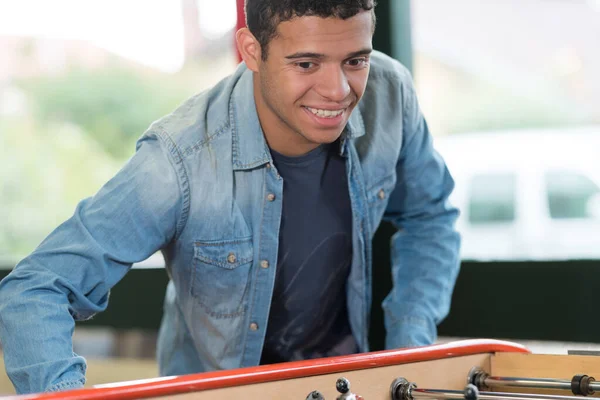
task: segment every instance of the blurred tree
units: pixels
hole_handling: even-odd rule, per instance
[[[38,124],[32,120],[8,119],[0,120],[0,158],[3,162],[3,166],[0,170],[0,221],[0,261],[13,262],[32,251],[51,230],[71,215],[77,202],[83,198],[94,194],[118,169],[121,163],[115,161],[103,151],[92,138],[78,127],[67,122]]]
[[[108,70],[72,70],[66,75],[34,78],[21,83],[21,87],[26,91],[33,103],[35,120],[44,123],[55,123],[67,121],[78,126],[109,154],[116,159],[123,159],[132,153],[134,143],[152,122],[172,110],[189,94],[183,83],[174,85],[172,81],[167,81],[162,74],[155,74],[123,69],[112,69]]]

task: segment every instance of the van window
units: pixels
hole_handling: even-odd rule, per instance
[[[482,174],[473,176],[470,182],[469,193],[468,216],[469,222],[473,224],[478,224],[501,223],[512,222],[515,218],[515,206],[516,178],[515,174],[505,173],[503,174]]]
[[[578,172],[553,170],[545,173],[545,183],[547,190],[548,204],[551,218],[558,219],[591,218],[587,210],[587,205],[591,197],[600,192],[600,189],[592,180]]]

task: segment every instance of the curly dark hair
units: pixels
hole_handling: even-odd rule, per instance
[[[350,18],[362,11],[372,11],[374,29],[376,20],[374,10],[377,0],[245,0],[246,25],[250,31],[257,39],[261,47],[263,60],[267,59],[267,50],[270,40],[277,36],[277,27],[282,22],[288,21],[296,17],[308,16],[331,17],[346,19]]]

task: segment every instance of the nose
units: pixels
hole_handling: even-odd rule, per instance
[[[317,92],[326,99],[336,102],[341,102],[349,96],[351,90],[345,71],[339,66],[330,65],[328,68],[324,68],[319,84]]]

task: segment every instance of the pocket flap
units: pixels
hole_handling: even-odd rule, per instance
[[[217,266],[226,269],[234,269],[244,264],[251,262],[253,258],[253,252],[252,237],[239,239],[205,242],[199,241],[195,242],[195,247],[194,251],[195,257],[205,263]]]

